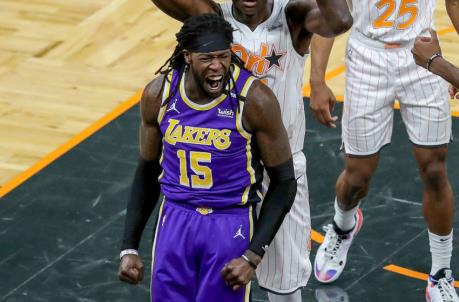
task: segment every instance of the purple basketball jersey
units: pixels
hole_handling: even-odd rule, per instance
[[[246,131],[242,125],[242,114],[245,97],[250,86],[255,79],[250,73],[232,64],[231,70],[234,81],[230,81],[225,90],[229,91],[205,105],[195,103],[186,96],[185,87],[185,73],[180,77],[179,71],[175,70],[169,74],[163,92],[163,101],[168,99],[167,104],[163,105],[160,111],[158,120],[163,138],[163,151],[160,161],[163,171],[159,178],[161,185],[162,191],[166,199],[198,206],[218,208],[228,207],[261,201],[261,195],[259,191],[262,178],[262,167],[257,149],[252,134]]]

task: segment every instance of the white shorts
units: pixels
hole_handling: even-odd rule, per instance
[[[256,272],[259,285],[263,288],[275,293],[286,294],[291,293],[302,287],[306,286],[311,273],[311,264],[309,258],[311,244],[310,239],[311,227],[308,188],[306,170],[306,158],[302,151],[293,154],[295,173],[297,180],[297,191],[294,203],[290,211],[286,216],[282,224],[259,265]],[[266,193],[269,183],[269,179],[265,171],[263,186],[263,192]]]
[[[449,143],[451,139],[451,118],[447,83],[441,78],[416,65],[413,58],[410,44],[399,48],[385,49],[384,44],[371,40],[354,31],[349,38],[346,53],[346,73],[345,98],[342,121],[342,137],[344,150],[346,154],[361,156],[376,154],[385,145],[390,143],[392,134],[394,111],[393,107],[395,99],[399,101],[402,118],[411,142],[420,146],[437,146]]]

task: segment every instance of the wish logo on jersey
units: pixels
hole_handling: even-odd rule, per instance
[[[230,109],[222,109],[218,108],[218,114],[217,114],[219,117],[232,118],[234,117],[234,111]]]
[[[277,51],[274,45],[270,45],[262,43],[260,45],[260,49],[258,53],[252,53],[245,48],[239,44],[234,44],[232,47],[232,51],[242,59],[245,63],[245,67],[252,72],[258,76],[262,76],[268,72],[271,68],[275,67],[283,71],[283,61],[286,51]]]

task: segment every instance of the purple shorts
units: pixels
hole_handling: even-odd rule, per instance
[[[153,247],[151,297],[151,302],[188,302],[192,301],[201,302],[215,301],[222,302],[244,302],[249,301],[250,291],[250,283],[245,287],[235,291],[226,285],[220,273],[226,263],[235,258],[239,257],[247,248],[253,231],[252,214],[252,209],[248,207],[221,209],[198,208],[188,205],[165,201],[161,206]]]

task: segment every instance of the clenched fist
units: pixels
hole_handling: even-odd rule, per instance
[[[139,256],[137,255],[129,254],[122,257],[119,267],[118,272],[119,279],[124,282],[127,282],[133,284],[137,284],[143,280],[144,270],[144,265]]]

